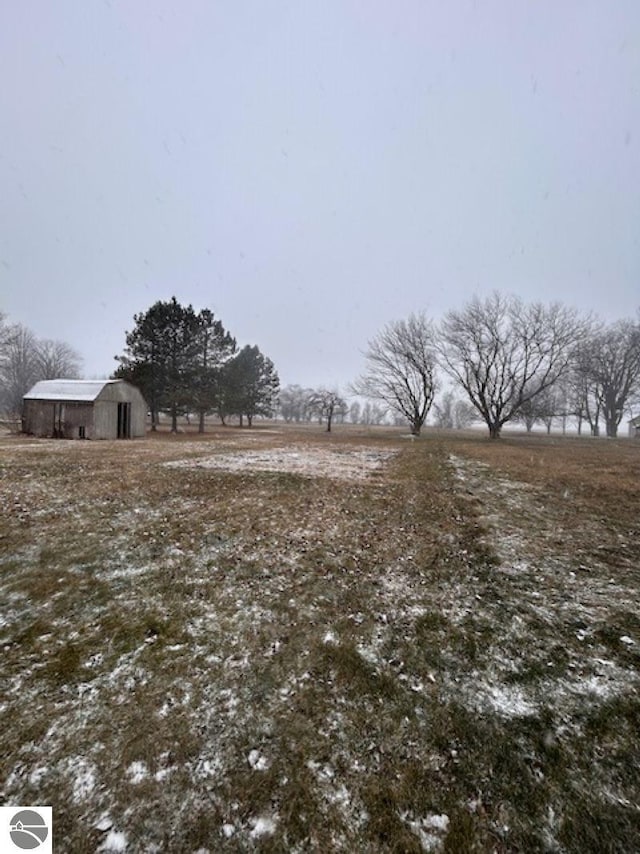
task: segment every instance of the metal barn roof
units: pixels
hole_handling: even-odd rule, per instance
[[[37,382],[25,396],[25,399],[40,400],[58,400],[91,402],[95,400],[106,386],[113,383],[119,383],[123,380],[81,380],[56,379]]]

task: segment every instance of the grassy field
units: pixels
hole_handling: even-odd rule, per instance
[[[415,443],[395,431],[271,429],[221,429],[204,437],[160,435],[133,442],[60,442],[11,437],[0,440],[0,640],[3,664],[0,703],[0,799],[9,804],[53,804],[56,852],[498,852],[640,852],[640,442],[509,436],[491,443],[483,435],[427,433]]]

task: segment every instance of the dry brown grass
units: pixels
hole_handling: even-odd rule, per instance
[[[124,833],[131,851],[632,851],[639,837],[638,704],[640,524],[637,517],[640,449],[635,443],[508,437],[496,444],[474,435],[429,434],[414,444],[394,430],[271,429],[156,436],[130,443],[71,443],[12,438],[0,441],[1,564],[3,674],[0,785],[5,803],[53,803],[57,852],[104,851]],[[289,471],[223,470],[201,464],[213,456],[246,452],[286,462],[288,454],[334,467],[334,476],[311,476]],[[354,460],[384,460],[383,468],[349,469]]]

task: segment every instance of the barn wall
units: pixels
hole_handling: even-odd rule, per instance
[[[47,437],[53,436],[54,414],[53,403],[48,401],[25,400],[23,408],[23,431],[36,436]]]
[[[23,410],[23,431],[41,437],[54,437],[54,431],[60,425],[62,429],[62,438],[81,438],[80,427],[84,428],[85,438],[93,438],[94,429],[93,412],[93,405],[89,403],[69,402],[70,401],[58,402],[42,400],[25,400]]]
[[[106,407],[100,417],[105,430],[109,430],[109,435],[100,436],[99,438],[117,438],[117,403],[122,402],[131,402],[131,438],[146,436],[147,405],[140,391],[136,387],[125,382],[108,384],[101,393],[95,403],[97,420],[98,416],[98,408]]]
[[[94,438],[94,420],[93,405],[90,403],[68,402],[64,402],[62,412],[63,437],[71,439],[76,438]],[[84,428],[84,436],[82,436],[80,428]]]
[[[94,411],[94,438],[99,439],[117,439],[117,402],[97,400],[93,403]]]

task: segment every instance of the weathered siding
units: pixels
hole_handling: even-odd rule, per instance
[[[54,406],[53,402],[46,401],[26,400],[23,407],[23,431],[37,436],[49,437],[53,437],[54,419]]]
[[[117,403],[131,403],[131,409],[130,434],[132,438],[145,436],[146,432],[147,404],[138,388],[123,382],[107,385],[101,393],[95,403],[96,413],[95,419],[96,427],[97,438],[117,438]]]
[[[94,425],[93,406],[88,403],[65,402],[62,406],[62,438],[94,438]]]
[[[89,403],[68,401],[62,402],[31,400],[26,400],[24,405],[23,418],[23,430],[28,433],[44,437],[77,438],[93,438],[93,405]]]

